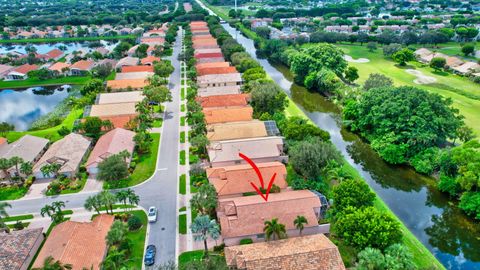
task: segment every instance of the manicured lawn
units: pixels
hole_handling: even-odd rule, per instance
[[[181,90],[181,99],[182,101],[185,100],[185,90],[183,87]]]
[[[185,252],[179,255],[178,260],[179,267],[180,267],[184,264],[191,261],[201,260],[203,258],[204,250],[198,250],[194,251],[191,251]]]
[[[80,84],[84,84],[92,78],[88,76],[80,77],[82,76],[72,76],[70,77],[66,77],[51,79],[43,80],[35,78],[29,78],[25,80],[15,81],[0,81],[0,89],[23,88],[37,86],[60,85],[69,84],[76,85]]]
[[[110,36],[88,37],[79,37],[57,38],[46,38],[24,39],[20,39],[0,40],[0,44],[11,43],[43,43],[64,42],[71,42],[86,41],[107,40],[112,40],[123,39],[134,38],[137,36],[131,35],[123,35],[121,36]]]
[[[181,104],[181,112],[184,112],[185,110],[185,104]]]
[[[180,212],[185,212],[186,210],[186,206],[184,206],[180,208],[179,211]]]
[[[187,218],[186,214],[183,214],[179,215],[179,233],[182,234],[186,234],[187,232]]]
[[[22,187],[8,187],[4,188],[0,188],[0,201],[9,200],[13,200],[18,199],[22,197],[28,192],[28,188]]]
[[[413,63],[407,68],[413,68],[421,72],[425,75],[433,77],[437,79],[437,83],[426,85],[418,85],[413,82],[416,77],[408,73],[402,68],[397,67],[394,62],[384,58],[381,48],[372,53],[368,51],[365,46],[353,45],[336,45],[344,50],[346,54],[350,55],[354,58],[367,58],[371,61],[367,63],[348,63],[358,68],[360,78],[355,82],[361,84],[368,78],[370,73],[378,73],[383,74],[391,78],[396,86],[405,85],[414,86],[420,88],[436,93],[453,100],[453,106],[458,109],[465,118],[465,122],[469,127],[473,128],[477,135],[480,135],[480,98],[480,85],[472,82],[468,79],[460,76],[448,73],[436,73],[429,67],[424,67],[417,63]]]
[[[116,76],[116,71],[114,70],[110,73],[109,77],[108,75],[106,79],[105,79],[106,81],[110,80],[114,80]]]
[[[186,154],[185,150],[181,150],[179,156],[179,161],[180,165],[185,165],[186,161]]]
[[[180,143],[185,143],[185,133],[186,132],[182,131],[180,133]]]
[[[179,193],[183,195],[187,194],[186,193],[186,176],[187,175],[183,174],[179,177]]]
[[[194,184],[193,186],[193,181],[191,176],[190,179],[190,193],[196,193],[198,191],[196,186]]]
[[[115,183],[110,183],[104,182],[104,189],[111,189],[127,187],[133,186],[139,184],[143,182],[152,176],[154,172],[156,167],[156,163],[160,139],[160,134],[156,133],[150,133],[153,141],[150,147],[150,153],[139,156],[135,169],[131,175],[127,179],[120,180]]]
[[[464,55],[461,51],[462,43],[454,42],[449,42],[447,43],[443,43],[436,46],[420,44],[415,44],[410,46],[416,48],[427,48],[432,51],[440,52],[447,55],[460,57],[464,59],[472,60],[474,61],[478,59],[473,56],[469,55],[470,56],[464,56]],[[473,44],[477,50],[480,45],[480,43],[478,42],[468,42],[469,44]]]
[[[58,130],[63,126],[71,130],[73,127],[75,120],[81,118],[83,114],[83,108],[79,109],[72,109],[70,112],[60,125],[46,129],[33,131],[14,132],[10,132],[6,135],[9,142],[15,141],[23,136],[27,134],[44,138],[48,139],[53,142],[58,140],[62,138],[62,136],[58,134]]]
[[[181,126],[185,126],[185,117],[183,116],[181,116],[180,120],[180,124]]]
[[[24,228],[27,228],[29,226],[30,222],[20,222],[23,224]],[[15,228],[15,224],[8,224],[7,226],[11,229],[14,229]]]
[[[23,220],[33,219],[33,215],[29,214],[24,215],[12,216],[11,216],[4,218],[3,219],[4,222],[16,221]]]
[[[162,127],[163,123],[163,119],[161,118],[157,118],[159,119],[155,119],[153,123],[153,127],[159,128]]]
[[[148,225],[147,216],[144,211],[140,210],[135,210],[135,211],[128,212],[140,218],[142,222],[143,226],[139,230],[135,231],[130,231],[127,233],[127,237],[133,245],[132,246],[132,250],[129,259],[132,260],[127,263],[127,269],[142,269],[144,252],[146,235],[147,227]]]

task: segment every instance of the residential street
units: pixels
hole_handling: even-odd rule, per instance
[[[157,167],[153,176],[148,180],[139,185],[132,188],[140,197],[140,206],[146,210],[151,206],[157,207],[158,211],[158,218],[156,223],[151,224],[148,233],[148,244],[154,244],[157,248],[157,255],[156,260],[157,264],[175,260],[176,256],[177,216],[177,200],[179,157],[180,91],[181,84],[180,73],[180,63],[177,58],[182,48],[181,28],[178,32],[177,39],[173,47],[173,55],[169,58],[175,69],[170,78],[170,88],[172,92],[173,101],[166,104],[163,126],[161,130],[160,147],[159,153],[157,159]],[[12,216],[30,213],[34,214],[40,212],[40,208],[55,201],[64,201],[67,209],[83,208],[84,203],[87,197],[98,192],[82,192],[75,194],[63,195],[22,200],[10,201],[12,208],[8,209],[8,213]]]

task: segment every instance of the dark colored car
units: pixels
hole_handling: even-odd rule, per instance
[[[148,266],[154,265],[155,261],[156,249],[155,245],[148,245],[146,249],[144,260],[145,265]]]

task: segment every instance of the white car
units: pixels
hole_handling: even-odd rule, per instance
[[[148,210],[148,221],[151,222],[156,222],[157,220],[157,208],[152,206]]]

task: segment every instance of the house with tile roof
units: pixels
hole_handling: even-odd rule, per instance
[[[149,37],[141,37],[140,39],[140,43],[143,44],[147,44],[152,46],[159,45],[163,45],[165,42],[165,38],[160,36],[153,36]]]
[[[141,63],[142,65],[153,66],[154,64],[154,63],[162,61],[160,60],[162,59],[151,55],[141,59]]]
[[[222,62],[223,62],[226,60],[222,57],[207,57],[205,58],[200,58],[196,60],[196,62],[201,64],[204,63]]]
[[[196,99],[200,104],[203,108],[214,107],[240,106],[244,106],[248,105],[249,98],[249,94],[245,94],[240,94],[218,95],[213,96],[201,97],[197,97]]]
[[[239,155],[240,152],[247,156],[256,163],[277,161],[287,163],[288,159],[283,150],[284,140],[283,142],[283,137],[275,136],[271,136],[267,137],[261,137],[244,139],[230,140],[211,142],[207,149],[211,167],[220,167],[241,164],[247,164]]]
[[[52,72],[53,73],[58,76],[58,75],[68,73],[70,65],[71,64],[61,62],[57,62],[55,63],[49,67],[48,66],[48,70]]]
[[[195,53],[194,57],[198,60],[198,59],[207,58],[223,58],[223,54],[220,52],[214,52],[212,53]]]
[[[42,232],[42,228],[37,228],[33,229],[25,229],[17,231],[11,231],[10,233],[0,232],[0,269],[5,270],[27,270],[44,239],[44,236]]]
[[[198,64],[198,62],[195,66],[196,69],[198,70],[204,68],[212,68],[229,67],[230,65],[230,63],[228,62],[214,62],[212,63],[208,63]]]
[[[226,247],[224,252],[227,265],[235,269],[244,270],[270,269],[309,270],[344,270],[345,267],[338,249],[324,234],[317,234],[290,238],[275,241],[261,242],[246,245],[242,245]]]
[[[95,104],[105,104],[126,103],[136,103],[141,101],[144,99],[143,92],[141,91],[126,91],[124,92],[106,93],[102,93],[98,94],[96,100]]]
[[[226,74],[238,73],[238,72],[235,67],[231,66],[227,67],[221,67],[203,68],[197,69],[197,76],[211,75]]]
[[[146,79],[140,78],[142,79],[131,79],[111,80],[107,81],[107,88],[111,90],[112,91],[121,91],[129,89],[132,90],[140,90],[144,88],[144,87],[148,85],[148,81]]]
[[[0,64],[0,80],[4,78],[7,74],[15,68],[15,67],[7,65]]]
[[[28,78],[28,72],[35,70],[36,70],[40,67],[38,65],[32,64],[33,65],[27,64],[23,64],[25,65],[22,65],[13,69],[14,70],[9,71],[5,77],[5,81],[20,80],[24,80]]]
[[[452,68],[453,71],[458,74],[462,75],[466,75],[478,72],[480,71],[480,65],[474,62],[468,61],[463,64],[459,66],[453,67]]]
[[[89,72],[94,68],[96,64],[94,61],[88,60],[81,60],[73,64],[69,67],[70,72],[69,70],[71,76],[80,76],[84,75]]]
[[[207,87],[199,88],[197,94],[197,96],[202,97],[219,96],[224,95],[226,95],[241,94],[240,85],[234,85],[232,86],[225,86],[211,87]]]
[[[202,110],[204,114],[206,124],[224,123],[228,122],[245,121],[249,121],[253,119],[253,108],[250,106],[238,106],[236,107],[217,107],[205,108]]]
[[[130,155],[130,157],[126,159],[127,164],[130,164],[131,157],[135,146],[135,143],[133,139],[136,133],[122,128],[116,128],[101,136],[97,142],[90,155],[85,165],[87,170],[90,174],[94,174],[98,173],[98,164],[107,158],[111,156],[119,153],[123,151],[127,151]]]
[[[146,80],[150,77],[154,75],[154,72],[129,72],[127,73],[116,73],[115,80],[137,79],[142,79]]]
[[[242,85],[242,81],[241,74],[237,72],[238,73],[222,74],[215,74],[199,76],[197,78],[197,84],[199,88],[212,87],[234,86],[237,86]]]
[[[27,134],[10,144],[5,143],[0,145],[0,158],[4,158],[9,159],[13,157],[18,157],[22,158],[26,162],[30,162],[34,164],[39,160],[42,155],[46,150],[49,143],[48,139],[38,137]],[[12,167],[6,171],[13,177],[16,173],[16,169],[13,165]],[[0,179],[5,177],[3,170],[0,174]]]
[[[138,114],[135,108],[136,102],[132,102],[128,103],[115,103],[92,105],[88,116],[94,117],[98,117],[103,120],[108,120],[112,123],[115,128],[126,128],[128,123],[134,119]]]
[[[50,256],[64,264],[68,264],[72,265],[72,270],[77,270],[88,269],[99,270],[101,264],[107,253],[108,248],[105,241],[106,236],[114,221],[114,217],[110,215],[102,214],[95,217],[92,222],[77,222],[68,220],[57,225],[53,228],[37,257],[32,268],[37,268],[42,267],[44,260]]]
[[[265,241],[265,236],[263,230],[264,226],[264,222],[277,218],[278,222],[285,225],[287,234],[290,237],[299,235],[298,231],[295,227],[293,222],[297,216],[304,216],[308,222],[303,231],[303,235],[308,235],[329,232],[329,226],[319,226],[318,221],[321,217],[321,202],[318,194],[307,190],[296,190],[292,191],[285,191],[278,193],[270,193],[267,202],[259,195],[234,197],[230,198],[218,198],[217,216],[221,227],[221,235],[226,246],[238,245],[241,239],[249,238],[256,242]]]
[[[210,42],[208,43],[195,43],[191,46],[196,50],[196,49],[200,49],[204,48],[202,49],[213,48],[219,48],[218,44],[215,42],[216,43]]]
[[[122,73],[135,72],[154,72],[154,67],[152,66],[144,66],[134,65],[132,66],[122,66],[121,71]]]
[[[57,173],[71,177],[75,175],[90,147],[91,143],[91,139],[75,133],[71,133],[60,140],[53,143],[34,166],[33,169],[33,175],[38,179],[48,178],[50,176],[42,174],[41,168],[46,165],[54,163],[60,164],[60,169]]]
[[[140,59],[136,57],[132,57],[128,56],[119,60],[115,66],[115,69],[121,69],[125,66],[135,66],[138,64],[139,60]]]
[[[264,121],[255,120],[250,121],[230,122],[207,125],[207,137],[210,142],[215,141],[230,140],[252,138],[260,137],[264,137],[268,136]]]
[[[64,52],[58,49],[53,49],[48,52],[44,54],[41,54],[37,57],[46,61],[53,60],[58,60],[64,56],[65,54]]]
[[[219,198],[234,197],[242,196],[244,193],[255,192],[255,190],[250,183],[254,183],[259,188],[261,184],[256,173],[249,164],[242,164],[236,165],[222,167],[208,168],[205,170],[209,181],[215,188],[219,197]],[[284,191],[288,186],[286,180],[287,172],[284,164],[277,162],[265,162],[256,164],[264,180],[268,182],[275,175],[274,184]]]

